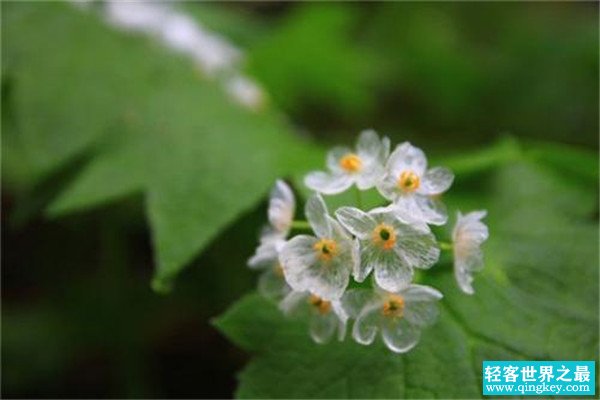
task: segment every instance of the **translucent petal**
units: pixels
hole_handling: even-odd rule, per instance
[[[338,324],[338,339],[339,341],[343,341],[345,339],[348,325],[347,320],[343,322],[340,321]]]
[[[488,231],[487,226],[478,221],[463,221],[459,229],[454,228],[453,241],[453,245],[454,261],[455,265],[467,272],[478,271],[483,268],[483,253],[481,250],[481,244],[488,238]]]
[[[306,304],[306,301],[308,297],[308,293],[306,292],[290,291],[285,297],[279,304],[279,308],[284,314],[289,315],[294,314],[299,311],[302,305]]]
[[[384,145],[375,131],[371,129],[362,131],[358,138],[357,147],[357,151],[359,156],[363,159],[374,160],[378,160],[381,164],[385,161],[381,157],[384,151]]]
[[[349,317],[346,311],[342,305],[341,301],[332,301],[332,308],[338,320],[337,322],[338,328],[338,340],[343,341],[346,335],[347,322]]]
[[[489,234],[487,226],[480,220],[486,216],[486,211],[476,211],[463,216],[459,213],[457,218],[457,222],[453,231],[454,274],[459,287],[464,292],[468,294],[473,294],[474,292],[472,285],[473,278],[472,273],[483,268],[483,254],[480,247],[483,242],[488,238]]]
[[[318,194],[313,194],[308,200],[305,206],[305,214],[313,230],[318,237],[331,237],[331,228],[328,216],[328,210],[322,197]]]
[[[335,219],[328,215],[327,214],[327,219],[330,225],[331,229],[331,237],[335,240],[339,247],[341,253],[348,257],[351,269],[353,268],[354,264],[359,262],[359,248],[358,241],[352,238],[347,230]]]
[[[252,268],[259,269],[266,267],[271,264],[277,261],[278,255],[273,245],[269,243],[261,243],[257,248],[255,253],[248,261],[248,266]]]
[[[349,317],[348,314],[342,304],[342,300],[334,300],[330,303],[332,304],[332,308],[337,317],[341,322],[346,323]]]
[[[484,265],[483,252],[479,246],[471,251],[467,256],[464,261],[464,265],[466,270],[474,272],[482,270]]]
[[[291,290],[287,284],[283,275],[275,270],[277,268],[269,268],[262,273],[258,281],[258,290],[260,294],[269,299],[278,300],[284,297]]]
[[[383,165],[377,160],[374,160],[366,165],[364,169],[360,171],[356,177],[356,183],[357,187],[361,190],[366,190],[375,187],[383,179],[385,172]]]
[[[364,240],[360,242],[360,253],[359,251],[360,258],[359,262],[355,266],[353,270],[353,275],[354,279],[358,282],[363,282],[373,270],[375,264],[371,261],[377,256],[376,250],[374,249],[370,240]]]
[[[462,243],[475,243],[479,245],[489,238],[489,231],[486,225],[480,220],[487,215],[487,211],[474,211],[463,216],[459,211],[457,217],[457,221],[453,230],[453,242],[461,244]]]
[[[454,273],[456,281],[460,289],[465,293],[470,295],[474,294],[474,289],[472,285],[473,280],[474,280],[473,276],[472,271],[468,269],[461,263],[455,260],[454,267]]]
[[[346,337],[346,328],[348,324],[348,314],[342,305],[342,302],[339,300],[335,300],[330,303],[333,311],[337,318],[337,322],[338,327],[337,332],[338,340],[341,341]]]
[[[454,174],[449,169],[441,167],[437,167],[430,169],[423,175],[418,192],[425,195],[436,195],[445,192],[451,185],[454,179]]]
[[[285,243],[283,236],[278,233],[274,233],[268,230],[264,230],[260,240],[260,244],[257,248],[254,255],[248,260],[248,266],[255,269],[260,269],[272,266],[273,264],[278,262],[279,251]]]
[[[360,250],[359,241],[356,239],[352,239],[347,232],[338,221],[329,216],[327,216],[331,227],[333,240],[334,239],[338,246],[338,256],[340,259],[340,263],[343,263],[346,269],[351,272],[357,270],[360,264]]]
[[[391,146],[390,139],[386,136],[382,138],[382,151],[380,155],[382,161],[385,166],[385,164],[390,154],[390,148]]]
[[[422,268],[426,269],[431,267],[438,261],[440,254],[440,250],[435,239],[435,236],[431,233],[424,233],[423,231],[412,226],[396,222],[395,227],[398,233],[398,238],[394,249],[403,262],[411,268]]]
[[[408,303],[404,311],[404,316],[410,323],[419,327],[424,327],[429,326],[434,324],[437,319],[439,312],[436,304],[429,302],[422,302],[418,303]]]
[[[423,285],[413,284],[399,293],[405,298],[406,302],[432,302],[437,301],[443,298],[442,293],[435,289],[431,287]]]
[[[438,225],[438,226],[446,224],[448,217],[445,205],[441,200],[428,196],[416,195],[417,203],[418,203],[425,222],[434,225]]]
[[[395,202],[390,206],[387,209],[394,212],[395,216],[401,221],[407,223],[415,225],[430,223],[431,216],[423,211],[423,210],[418,199],[423,196],[416,194],[402,194],[397,196]]]
[[[403,260],[398,255],[394,250],[381,250],[380,251],[371,253],[371,259],[369,260],[375,271],[375,282],[384,290],[392,292],[396,292],[408,286],[412,280],[413,272],[412,268]]]
[[[333,172],[344,172],[340,165],[340,160],[345,156],[354,152],[350,148],[341,146],[337,146],[330,150],[327,154],[327,159],[326,163],[328,168]]]
[[[319,268],[311,275],[312,279],[310,285],[311,291],[323,299],[331,301],[331,300],[340,299],[349,283],[349,274],[345,268],[329,269],[321,264]]]
[[[356,318],[368,303],[374,302],[376,299],[374,291],[365,289],[349,289],[344,295],[342,299],[342,304],[345,311],[351,318]]]
[[[315,281],[311,290],[316,294],[327,300],[336,300],[341,298],[348,285],[353,261],[349,252],[336,256],[329,262],[320,262],[316,265],[318,273],[318,277]]]
[[[420,336],[420,332],[418,328],[412,325],[404,318],[383,318],[384,321],[382,325],[382,333],[383,341],[389,349],[397,353],[404,353],[410,350],[418,343]]]
[[[415,193],[411,194],[403,195],[397,197],[394,205],[394,209],[397,213],[398,217],[408,222],[422,222],[435,225],[444,225],[447,221],[447,213],[444,205],[441,201],[428,196]]]
[[[397,184],[397,178],[388,171],[387,171],[381,180],[376,185],[377,189],[382,196],[387,199],[392,201],[396,199],[399,195],[399,190]]]
[[[307,187],[317,192],[329,195],[337,194],[346,191],[354,182],[354,178],[350,175],[344,172],[325,173],[325,172],[318,171],[316,172],[311,172],[305,177],[304,182]]]
[[[347,267],[351,274],[352,274],[356,277],[361,265],[361,252],[360,243],[358,239],[350,239],[348,243],[343,245],[341,249],[344,253],[342,256]]]
[[[334,313],[330,312],[326,314],[321,314],[315,311],[310,319],[310,325],[309,329],[312,339],[316,342],[322,344],[329,342],[333,336],[335,332],[338,325],[338,320]]]
[[[335,211],[335,214],[338,220],[350,233],[359,238],[362,239],[368,238],[376,225],[376,221],[368,214],[358,208],[350,207],[342,207]]]
[[[295,199],[293,193],[288,185],[283,180],[277,180],[275,185],[270,194],[270,199],[268,211],[269,220],[272,226],[279,232],[286,234],[289,230],[294,217],[295,207]]]
[[[421,327],[428,326],[434,323],[439,313],[437,305],[437,302],[443,297],[441,293],[434,288],[422,285],[411,285],[410,287],[400,293],[405,298],[405,304],[404,317],[412,324]]]
[[[409,215],[403,212],[394,204],[389,205],[391,206],[377,208],[370,211],[369,213],[378,223],[384,223],[388,225],[392,225],[395,229],[400,231],[400,233],[404,234],[404,227],[409,226],[413,231],[425,234],[430,234],[431,230],[425,222],[414,219]]]
[[[350,270],[351,266],[350,261],[350,256],[347,254],[340,254],[327,261],[318,260],[300,272],[290,277],[286,268],[285,273],[286,279],[292,288],[299,290],[309,290],[316,295],[326,300],[336,300],[341,298],[349,282]]]
[[[359,273],[360,268],[361,264],[361,254],[360,243],[358,239],[354,239],[353,241],[352,254],[352,261],[353,259],[352,267],[351,271],[352,271],[353,276],[357,276]]]
[[[335,219],[327,214],[326,218],[329,224],[331,229],[331,233],[330,237],[343,242],[343,245],[348,246],[350,245],[351,237],[347,230]]]
[[[279,258],[287,282],[295,291],[304,291],[311,288],[311,280],[307,278],[308,272],[311,266],[317,262],[317,258],[313,247],[317,240],[315,237],[304,235],[299,235],[294,237],[285,244],[281,250]]]
[[[438,308],[436,303],[432,302],[417,302],[411,303],[407,302],[405,308],[404,313],[404,317],[412,324],[419,327],[424,327],[432,325],[436,321],[439,314]]]
[[[381,304],[377,303],[370,303],[365,306],[356,319],[353,326],[352,335],[356,342],[365,345],[371,344],[374,340],[378,330],[382,318],[381,311]]]
[[[412,171],[420,177],[424,174],[427,166],[427,160],[422,150],[413,146],[408,142],[404,142],[396,147],[396,148],[389,157],[386,169],[392,174],[395,179],[404,171]]]
[[[357,262],[355,258],[354,243],[344,232],[343,236],[334,235],[336,244],[335,253],[329,258],[319,258],[314,246],[318,239],[303,235],[297,236],[288,241],[281,251],[280,258],[288,284],[295,290],[300,291],[309,290],[316,295],[327,300],[340,299],[347,286],[353,265]],[[336,230],[341,228],[337,222],[333,220],[331,222],[337,225]]]

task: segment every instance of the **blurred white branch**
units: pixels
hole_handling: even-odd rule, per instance
[[[253,110],[259,109],[264,105],[266,94],[257,82],[243,74],[240,67],[243,59],[243,53],[226,39],[204,27],[196,20],[166,3],[145,1],[106,0],[102,5],[103,16],[108,23],[120,29],[150,36],[167,47],[190,58],[203,74],[209,78],[218,80],[230,97],[243,106]],[[87,8],[90,1],[71,1],[80,8]]]

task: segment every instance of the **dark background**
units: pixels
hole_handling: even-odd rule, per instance
[[[184,4],[185,9],[247,51],[247,71],[267,87],[274,105],[283,111],[299,129],[327,144],[350,141],[360,129],[372,126],[398,140],[412,140],[435,155],[482,147],[507,134],[527,140],[540,140],[566,143],[593,151],[598,151],[598,3],[385,3],[351,4],[270,3]],[[255,233],[264,220],[265,204],[260,205],[229,227],[179,276],[174,292],[161,297],[150,289],[153,264],[149,231],[144,218],[142,198],[134,196],[105,207],[52,221],[39,217],[18,219],[14,187],[2,184],[2,397],[231,397],[236,386],[235,375],[249,358],[213,328],[209,320],[254,287],[256,276],[245,267],[245,260],[253,251]],[[207,6],[223,19],[202,20]],[[3,78],[2,99],[8,90]]]

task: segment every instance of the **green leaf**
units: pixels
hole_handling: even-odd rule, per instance
[[[541,142],[535,144],[535,147],[531,150],[531,154],[534,159],[555,169],[556,173],[561,173],[566,182],[575,177],[577,179],[585,179],[589,183],[594,184],[598,182],[599,166],[599,160],[596,155],[576,148],[563,145],[559,145],[550,143]]]
[[[22,149],[25,161],[36,158],[33,153],[46,155],[44,159],[29,163],[32,170],[46,173],[84,149],[89,152],[90,161],[72,182],[49,206],[48,215],[57,216],[94,207],[136,192],[146,195],[146,210],[152,232],[157,264],[154,287],[163,289],[169,287],[177,273],[195,257],[220,231],[263,198],[276,179],[304,169],[319,152],[309,143],[297,137],[288,124],[273,110],[251,111],[244,109],[228,97],[220,85],[201,76],[191,63],[143,38],[127,35],[113,30],[91,15],[62,4],[11,4],[7,9],[10,38],[6,47],[9,61],[8,76],[13,78],[17,127],[13,139],[20,147],[6,151],[14,155]],[[56,49],[46,44],[48,36],[62,45]],[[60,96],[59,82],[64,83],[65,96]]]
[[[431,397],[440,382],[447,396],[473,397],[478,393],[473,390],[476,379],[467,360],[459,360],[465,349],[465,335],[453,320],[444,317],[436,326],[436,330],[446,338],[446,343],[436,342],[429,332],[425,334],[420,347],[406,357],[390,352],[382,346],[365,347],[348,341],[341,343],[331,343],[323,346],[315,345],[308,336],[304,322],[285,319],[274,305],[256,295],[248,295],[214,323],[240,346],[259,355],[241,374],[237,397],[244,398],[392,398],[422,396]],[[451,383],[458,380],[472,382],[472,387],[464,388]],[[424,373],[423,369],[439,372],[434,380]],[[451,368],[446,367],[455,360],[460,361]]]
[[[140,46],[131,46],[130,38],[120,38],[120,34],[112,31],[101,25],[93,15],[79,12],[64,4],[3,4],[3,59],[6,64],[3,69],[3,84],[10,88],[6,96],[12,123],[10,128],[3,136],[3,154],[10,160],[8,166],[16,165],[20,172],[21,178],[28,183],[34,183],[93,145],[127,109],[129,104],[145,95],[145,90],[150,87],[145,79],[131,79],[124,66],[135,67],[144,64],[140,56],[144,53]],[[48,46],[49,36],[61,46]],[[158,72],[149,65],[143,70]],[[9,177],[13,171],[9,168],[6,173]]]
[[[241,212],[250,208],[262,198],[276,179],[296,169],[301,169],[304,162],[312,159],[310,147],[290,134],[287,126],[277,119],[269,116],[260,116],[234,108],[226,102],[219,88],[201,90],[189,89],[187,83],[182,83],[181,87],[175,86],[173,94],[158,102],[155,110],[149,110],[148,115],[158,117],[150,122],[150,126],[159,126],[170,135],[156,135],[154,162],[148,165],[150,176],[148,182],[148,213],[155,236],[155,245],[159,258],[157,277],[161,279],[169,279],[204,245],[223,227],[237,218]]]
[[[475,295],[469,297],[458,290],[448,259],[420,276],[421,282],[437,288],[444,294],[439,321],[425,332],[417,347],[405,355],[398,355],[385,350],[381,344],[364,347],[354,343],[349,336],[344,342],[320,346],[311,342],[307,332],[306,321],[285,319],[273,305],[255,295],[244,298],[216,321],[217,327],[239,346],[254,354],[254,359],[239,376],[238,398],[470,398],[481,397],[481,362],[492,359],[529,359],[550,360],[573,359],[597,359],[598,349],[598,246],[598,225],[592,213],[596,206],[596,194],[590,186],[567,181],[552,168],[530,160],[525,152],[518,158],[510,158],[490,172],[479,174],[480,188],[474,191],[470,180],[458,180],[447,200],[451,207],[460,207],[463,212],[471,211],[473,206],[489,210],[490,240],[485,246],[486,267],[475,279]]]

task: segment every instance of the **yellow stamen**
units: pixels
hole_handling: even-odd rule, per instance
[[[331,310],[331,302],[325,300],[315,295],[311,295],[309,299],[309,303],[317,309],[319,313],[324,314],[328,314]]]
[[[385,250],[389,250],[393,248],[396,242],[396,234],[394,229],[392,226],[382,223],[373,230],[372,235],[372,239],[375,244],[379,246]]]
[[[348,172],[353,172],[351,173],[358,172],[362,167],[362,161],[359,156],[353,153],[348,153],[340,159],[339,163],[342,169]]]
[[[314,244],[313,248],[317,253],[317,255],[321,261],[331,261],[332,258],[337,255],[338,250],[337,247],[337,243],[331,239],[327,239],[323,238]]]
[[[382,310],[383,315],[387,317],[394,317],[399,318],[403,316],[404,306],[405,308],[405,303],[403,297],[399,295],[393,294],[389,294],[386,300],[383,305]]]
[[[408,170],[401,173],[397,183],[398,187],[405,192],[409,193],[413,192],[419,188],[420,184],[420,179],[417,174],[412,171]]]

